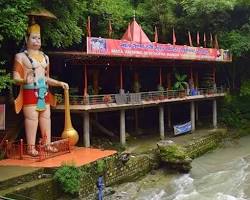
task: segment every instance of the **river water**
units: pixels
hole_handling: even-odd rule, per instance
[[[117,200],[115,199],[126,200],[203,200],[250,200],[250,135],[234,141],[226,141],[223,147],[194,160],[192,163],[192,169],[189,174],[170,174],[163,170],[157,171],[148,175],[144,178],[136,182],[123,184],[115,188],[116,193],[104,199]]]

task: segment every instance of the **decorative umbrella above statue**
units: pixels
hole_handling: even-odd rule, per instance
[[[39,123],[42,136],[45,140],[46,147],[45,150],[49,152],[56,152],[59,150],[51,145],[51,129],[50,106],[56,106],[56,101],[53,95],[49,91],[49,86],[58,86],[63,88],[65,92],[65,97],[67,97],[69,87],[67,83],[50,78],[49,73],[49,57],[40,51],[41,45],[41,41],[40,26],[35,21],[35,17],[57,18],[53,14],[46,10],[37,10],[39,11],[34,11],[28,14],[31,18],[31,24],[29,25],[26,37],[26,49],[22,52],[16,54],[14,64],[13,77],[15,81],[20,87],[20,91],[18,96],[15,101],[15,109],[18,114],[23,108],[23,112],[25,121],[25,127],[26,139],[28,147],[28,154],[32,156],[37,156],[38,152],[35,147],[37,128]],[[71,124],[69,106],[69,100],[65,99],[65,127],[62,137],[69,137],[70,145],[75,145],[78,140],[78,134],[73,128]]]

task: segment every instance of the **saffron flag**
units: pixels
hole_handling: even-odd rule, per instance
[[[173,39],[172,37],[173,41],[173,45],[177,44],[176,43],[176,40],[175,31],[173,27]]]
[[[211,32],[210,35],[210,47],[213,48],[213,37]]]
[[[158,36],[157,27],[155,25],[155,32],[154,39],[155,43],[158,43]]]
[[[126,38],[126,40],[131,41],[132,41],[133,38],[132,37],[130,24],[129,22],[128,26],[127,31],[124,35],[122,39]]]
[[[108,31],[109,38],[112,38],[112,25],[111,20],[109,20],[109,24]]]
[[[204,31],[203,40],[205,49],[207,45],[206,44],[206,35]]]
[[[197,46],[200,46],[200,42],[199,31],[197,33]]]
[[[188,35],[189,41],[190,46],[193,46],[192,39],[190,31],[188,31]]]
[[[90,16],[88,16],[86,30],[87,28],[87,36],[90,37],[91,37],[91,33],[90,20]]]

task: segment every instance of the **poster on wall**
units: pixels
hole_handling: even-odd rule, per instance
[[[0,130],[5,130],[5,104],[0,104]]]
[[[192,125],[191,121],[188,122],[183,124],[175,125],[174,126],[174,135],[178,135],[189,132],[192,130]]]

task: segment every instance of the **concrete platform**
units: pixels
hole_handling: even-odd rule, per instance
[[[59,167],[63,164],[72,164],[72,163],[76,166],[82,166],[90,163],[102,158],[110,156],[116,154],[117,152],[113,150],[105,150],[90,148],[79,147],[75,147],[70,151],[72,152],[68,153],[51,158],[45,160],[40,162],[38,161],[32,160],[28,160],[8,159],[0,160],[0,166],[16,166],[25,167],[46,168],[54,168]],[[1,173],[2,175],[2,170]]]

